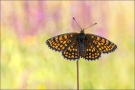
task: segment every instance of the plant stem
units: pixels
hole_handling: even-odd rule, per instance
[[[77,73],[77,90],[79,90],[79,67],[78,60],[76,61]]]

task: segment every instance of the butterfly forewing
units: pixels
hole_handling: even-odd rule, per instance
[[[62,52],[62,54],[64,57],[64,58],[72,60],[71,59],[73,60],[78,59],[80,58],[79,53],[78,49],[79,51],[78,46],[78,42],[76,41],[76,37],[71,44]]]
[[[77,33],[67,33],[65,34],[59,35],[51,38],[46,41],[47,45],[52,49],[58,51],[63,51],[67,46],[68,48],[68,45],[73,41],[71,40],[77,36]]]
[[[102,53],[108,53],[114,51],[117,47],[115,44],[108,40],[100,36],[95,35],[91,34],[86,34],[87,39],[88,37],[89,42],[91,42],[96,49],[97,49]]]

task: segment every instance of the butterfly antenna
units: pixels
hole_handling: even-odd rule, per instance
[[[84,29],[84,30],[87,29],[92,26],[96,25],[98,23],[95,23],[91,25]]]
[[[73,16],[73,18],[79,27],[82,29],[78,23],[77,22],[75,18]]]

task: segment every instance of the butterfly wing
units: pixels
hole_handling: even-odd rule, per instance
[[[75,38],[76,37],[78,33],[65,33],[67,34],[62,34],[51,38],[46,41],[46,44],[52,49],[56,51],[62,51],[67,47],[68,47],[71,42],[72,42],[73,38]]]
[[[86,49],[85,47],[85,53],[83,57],[84,58],[87,60],[93,60],[97,59],[101,56],[101,52],[95,48],[93,44],[87,40],[86,39],[85,45]]]
[[[102,53],[109,53],[115,50],[117,47],[114,43],[108,40],[107,39],[97,35],[91,34],[86,34],[86,38],[88,39],[88,42],[92,42],[91,43],[96,49]]]
[[[76,38],[74,38],[71,44],[67,47],[66,48],[62,53],[62,54],[64,57],[64,58],[72,60],[75,60],[80,58],[79,53],[78,49],[79,51],[78,46],[78,41],[77,43]]]

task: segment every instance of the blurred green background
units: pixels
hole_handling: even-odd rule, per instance
[[[79,60],[80,85],[80,89],[134,89],[134,1],[1,1],[1,88],[4,89],[76,89],[76,62],[64,59],[61,53],[56,52],[48,48],[48,47],[45,43],[47,39],[60,34],[71,32],[80,32],[80,29],[72,19],[74,16],[82,28],[84,28],[96,22],[98,24],[90,28],[85,31],[86,33],[90,33],[102,36],[108,39],[116,44],[118,48],[115,52],[108,54],[103,54],[99,60],[93,61],[87,61],[83,59]]]

